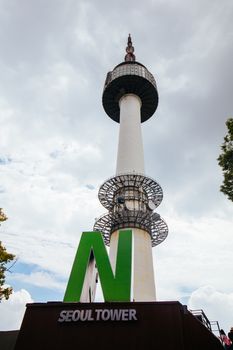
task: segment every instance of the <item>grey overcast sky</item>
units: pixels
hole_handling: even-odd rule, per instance
[[[165,242],[153,250],[158,300],[178,300],[192,308],[203,308],[210,320],[218,320],[226,332],[233,324],[233,235],[232,203],[219,192],[222,176],[217,160],[226,130],[225,121],[233,115],[233,71],[232,67],[233,47],[233,2],[229,0],[162,0],[127,1],[27,0],[0,1],[0,203],[9,218],[0,228],[0,240],[19,258],[7,280],[14,288],[14,293],[9,301],[0,303],[0,329],[14,329],[20,326],[25,303],[31,301],[62,300],[70,270],[81,232],[93,229],[94,219],[106,211],[97,201],[98,186],[115,172],[119,125],[106,116],[101,104],[102,89],[107,72],[124,59],[127,34],[131,33],[137,59],[153,73],[157,82],[160,99],[158,108],[154,116],[142,126],[147,174],[160,182],[164,192],[164,199],[157,211],[163,216],[169,227],[169,236]]]

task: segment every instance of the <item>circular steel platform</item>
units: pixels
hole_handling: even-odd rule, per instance
[[[148,202],[151,201],[155,204],[155,208],[159,206],[163,198],[163,194],[161,186],[157,182],[151,178],[140,174],[130,173],[125,174],[120,174],[110,178],[101,185],[99,191],[98,196],[99,200],[104,207],[109,210],[113,208],[115,204],[114,199],[115,194],[121,189],[129,187],[133,187],[141,189],[146,194]]]
[[[95,231],[99,231],[102,233],[105,244],[109,246],[111,234],[115,231],[119,229],[130,228],[138,228],[142,229],[146,231],[150,234],[152,247],[153,247],[163,242],[166,238],[168,234],[168,229],[167,225],[163,219],[156,213],[152,213],[136,211],[130,211],[124,210],[121,212],[116,212],[118,213],[110,212],[103,215],[95,222],[93,230]],[[156,218],[155,214],[158,216]]]

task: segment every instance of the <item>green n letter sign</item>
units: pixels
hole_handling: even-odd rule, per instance
[[[107,251],[104,244],[102,236],[100,232],[84,232],[82,235],[73,265],[67,287],[64,298],[64,302],[78,302],[80,299],[84,282],[87,268],[91,254],[93,254],[96,262],[104,298],[106,302],[115,301],[130,301],[131,287],[131,277],[132,255],[132,230],[119,231],[118,247],[115,274],[112,270]]]

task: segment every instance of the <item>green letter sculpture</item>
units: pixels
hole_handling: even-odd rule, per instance
[[[117,256],[115,274],[113,273],[106,248],[105,247],[102,236],[100,232],[83,232],[73,265],[65,294],[64,298],[64,302],[79,302],[81,295],[85,277],[86,271],[91,254],[93,252],[95,258],[100,280],[104,298],[104,300],[108,302],[113,301],[130,301],[131,287],[131,277],[132,255],[132,230],[119,231],[118,249]]]

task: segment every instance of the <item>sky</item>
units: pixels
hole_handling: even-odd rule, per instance
[[[232,66],[233,48],[233,2],[229,0],[162,0],[127,1],[27,0],[0,0],[0,204],[9,219],[0,226],[0,239],[9,251],[17,256],[17,260],[7,277],[7,283],[13,286],[14,292],[9,300],[0,304],[0,330],[19,329],[27,302],[62,300],[81,232],[92,230],[95,219],[107,211],[98,202],[98,190],[101,184],[115,173],[119,126],[104,113],[101,99],[106,74],[124,59],[127,36],[131,33],[137,61],[145,65],[156,79],[159,95],[159,106],[154,116],[142,124],[146,172],[163,187],[164,199],[156,210],[168,224],[169,232],[168,238],[153,250],[156,287],[158,300],[177,300],[193,309],[203,309],[210,320],[217,320],[226,333],[233,325],[233,227],[232,203],[219,190],[223,177],[217,160],[226,130],[225,121],[233,115],[233,70]]]

